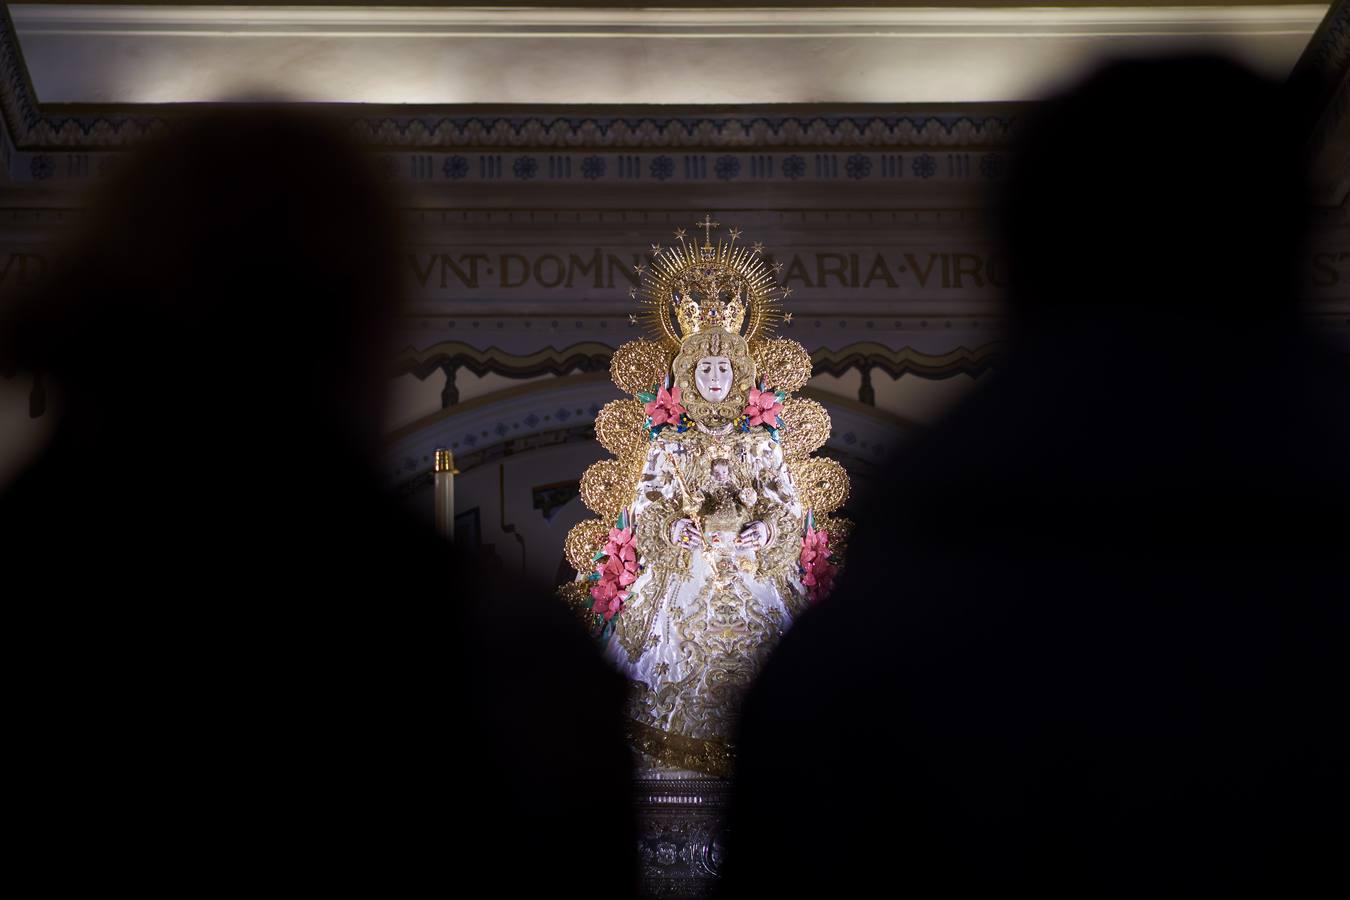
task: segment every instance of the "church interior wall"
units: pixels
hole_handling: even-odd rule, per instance
[[[1001,179],[1008,141],[1034,81],[1074,70],[1052,54],[989,87],[1012,62],[998,55],[1000,20],[958,22],[985,61],[929,97],[925,79],[828,80],[812,69],[820,94],[774,95],[792,80],[752,79],[709,80],[704,104],[664,104],[637,79],[610,79],[604,104],[583,107],[574,93],[564,103],[548,91],[579,89],[575,82],[526,78],[491,87],[464,78],[465,96],[414,97],[428,106],[338,106],[368,142],[405,214],[407,269],[399,333],[390,348],[387,476],[408,504],[429,513],[431,458],[437,448],[451,449],[461,464],[458,509],[476,514],[475,539],[503,564],[544,582],[555,578],[562,533],[584,514],[567,485],[603,453],[587,428],[598,407],[619,396],[605,375],[612,349],[642,334],[629,292],[651,248],[706,217],[724,234],[734,226],[782,267],[792,316],[779,332],[807,347],[816,369],[807,391],[830,409],[836,427],[824,451],[845,463],[858,485],[866,485],[874,460],[931,424],[997,368],[1003,266],[986,232],[989,195]],[[60,241],[78,222],[85,194],[143,134],[172,125],[174,107],[146,108],[135,84],[98,78],[98,67],[53,71],[51,60],[72,58],[65,42],[101,40],[119,17],[141,16],[117,54],[139,41],[171,55],[184,47],[145,24],[161,13],[106,9],[64,31],[51,23],[87,14],[70,8],[12,5],[20,33],[29,29],[33,84],[6,19],[0,41],[4,67],[4,165],[0,177],[0,295],[19,289],[59,262]],[[1178,39],[1203,28],[1225,33],[1255,65],[1287,72],[1326,8],[1277,4],[1204,25],[1217,12],[1086,12],[1112,22],[1116,41],[1174,48],[1149,21]],[[1350,236],[1343,191],[1323,197],[1308,263],[1312,318],[1350,345]],[[56,401],[23,375],[0,379],[0,483],[41,445],[53,415],[31,415]],[[889,41],[926,41],[924,54],[937,47],[910,10],[856,14],[838,38],[874,53]],[[1045,14],[1046,39],[1081,63],[1101,55],[1074,33],[1084,22]],[[238,12],[167,13],[186,16],[200,38]],[[865,37],[867,15],[905,21],[883,40]],[[732,24],[687,20],[689,47]],[[45,84],[57,100],[104,101],[88,110],[37,101]],[[813,13],[792,19],[803,41],[826,20]],[[452,20],[429,13],[411,27],[433,30]],[[892,53],[887,65],[920,65],[927,57]],[[260,41],[262,31],[217,35],[221,40]],[[773,44],[741,35],[751,56]],[[1170,165],[1161,135],[1157,158],[1140,164]],[[206,80],[188,81],[175,90],[206,91]],[[560,35],[547,53],[576,46]],[[246,237],[221,255],[248,252]],[[1334,147],[1338,118],[1323,128]],[[328,100],[390,99],[318,95]],[[1340,169],[1321,180],[1343,184]]]
[[[428,780],[412,751],[440,752],[420,724],[459,721],[451,737],[483,750],[472,767],[469,826],[504,849],[465,879],[513,889],[512,864],[606,895],[605,875],[623,875],[635,823],[644,898],[752,895],[777,873],[800,892],[803,871],[782,849],[821,817],[737,870],[757,792],[776,819],[858,799],[810,842],[826,884],[858,869],[829,848],[882,862],[879,877],[913,881],[902,842],[936,862],[935,878],[1144,883],[1147,857],[1187,859],[1199,883],[1260,837],[1265,749],[1296,747],[1306,685],[1327,667],[1289,664],[1303,609],[1267,590],[1268,607],[1207,601],[1316,577],[1319,528],[1289,528],[1305,512],[1326,514],[1327,451],[1337,445],[1313,415],[1328,409],[1261,262],[1189,194],[1238,171],[1231,196],[1277,182],[1236,139],[1214,151],[1222,79],[1199,93],[1132,93],[1128,76],[1066,117],[1022,186],[1045,190],[1019,286],[1070,287],[1009,312],[1009,265],[992,231],[1019,131],[1042,96],[1112,59],[1215,50],[1308,96],[1312,237],[1303,253],[1305,318],[1350,354],[1350,1],[803,0],[639,9],[631,0],[339,0],[0,2],[0,329],[9,303],[69,263],[90,197],[146,139],[241,100],[320,107],[357,139],[382,180],[401,225],[381,443],[374,461],[335,421],[375,413],[350,377],[335,416],[333,392],[316,389],[351,360],[351,323],[375,320],[331,273],[378,270],[341,232],[353,263],[329,269],[303,240],[277,265],[298,221],[296,196],[330,211],[369,193],[364,177],[331,185],[332,194],[269,180],[266,197],[292,198],[265,248],[238,225],[249,205],[224,202],[219,222],[236,223],[206,266],[165,265],[212,305],[94,316],[71,332],[109,367],[73,367],[93,389],[34,490],[11,492],[25,546],[0,538],[0,567],[62,574],[57,531],[91,538],[137,584],[152,575],[181,608],[200,606],[191,589],[212,564],[232,601],[251,557],[282,574],[291,598],[172,621],[145,660],[104,639],[146,702],[40,660],[77,708],[38,701],[53,716],[96,729],[107,715],[114,744],[171,735],[161,762],[195,764],[192,723],[223,702],[270,731],[258,745],[224,741],[245,805],[358,810],[358,818],[380,820],[368,839],[333,822],[360,855],[378,861],[391,816],[360,817],[361,780],[326,777],[344,764],[323,735],[374,737],[351,757],[380,781],[372,797],[422,800],[443,776]],[[58,431],[59,387],[0,358],[0,496]],[[299,172],[339,143],[285,140],[286,127],[252,134],[247,172]],[[473,702],[444,704],[438,677],[447,609]],[[1217,841],[1156,827],[1155,807],[1228,815]],[[1251,754],[1223,755],[1263,721],[1245,713],[1271,672],[1281,693]],[[246,293],[225,303],[206,281],[260,251]],[[221,805],[190,776],[164,790],[178,816]],[[600,750],[621,686],[630,762]],[[544,614],[580,613],[612,671]],[[902,767],[915,771],[918,795],[876,799]],[[1302,823],[1282,796],[1267,831],[1295,835]],[[149,350],[130,377],[109,332]],[[1143,191],[1167,239],[1135,227]],[[222,353],[207,330],[222,320],[241,345]],[[182,248],[222,229],[163,229]],[[92,408],[102,399],[130,400],[126,422]],[[762,332],[754,316],[783,297],[783,317]],[[553,853],[564,831],[585,837],[584,853]],[[127,264],[86,268],[116,272],[115,301],[125,301]],[[1123,823],[1143,853],[1092,823]],[[1244,141],[1278,117],[1239,118]],[[884,806],[903,812],[890,831],[870,824]],[[1235,303],[1217,305],[1215,285],[1235,286]]]
[[[648,245],[710,213],[725,227],[739,226],[794,269],[793,319],[781,332],[806,345],[818,367],[808,389],[832,412],[836,427],[825,453],[844,461],[862,491],[878,447],[894,449],[969,393],[996,366],[1000,298],[991,279],[971,277],[976,267],[987,277],[990,261],[980,199],[990,180],[947,185],[839,186],[829,194],[782,185],[752,190],[731,184],[723,188],[722,207],[643,206],[641,187],[624,185],[549,186],[551,209],[540,210],[532,183],[493,186],[491,204],[455,210],[440,184],[432,195],[402,184],[411,221],[408,302],[391,356],[388,471],[406,503],[429,517],[431,457],[440,446],[473,463],[458,476],[457,511],[473,516],[472,538],[505,569],[542,584],[557,578],[562,535],[587,513],[575,498],[575,482],[584,468],[604,455],[587,426],[600,406],[619,395],[606,378],[608,352],[643,333],[627,318],[634,307],[620,266],[631,267]],[[26,219],[13,206],[4,233],[13,278],[43,268],[38,261],[78,215],[78,192],[51,193],[62,215],[39,211]],[[32,383],[10,378],[0,396],[6,428],[0,445],[3,467],[13,472],[41,443],[52,416],[31,418]],[[1331,296],[1343,290],[1339,256],[1323,256],[1317,273]],[[1334,298],[1313,311],[1337,326]],[[1329,248],[1344,238],[1339,225],[1322,232]],[[493,264],[509,257],[516,269],[505,280]],[[887,278],[878,269],[869,285],[866,271],[879,256]],[[609,270],[597,281],[593,269],[596,253]],[[840,423],[870,417],[869,431]],[[23,190],[28,205],[40,208],[35,189]],[[566,269],[584,269],[568,288]],[[477,253],[477,284],[467,260]],[[555,420],[561,409],[571,410],[567,423]],[[454,392],[447,392],[449,370],[454,369]]]

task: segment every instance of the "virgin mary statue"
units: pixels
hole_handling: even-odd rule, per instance
[[[596,437],[617,457],[593,465],[581,479],[582,500],[603,518],[581,522],[567,535],[567,556],[580,574],[564,591],[604,643],[605,654],[631,682],[629,735],[653,767],[726,775],[732,762],[731,736],[741,699],[773,645],[801,611],[829,591],[846,522],[827,518],[847,497],[848,477],[834,460],[809,457],[829,436],[829,416],[815,401],[788,396],[810,378],[810,358],[798,343],[770,337],[786,293],[759,246],[737,246],[738,231],[713,245],[711,221],[705,218],[702,246],[677,230],[675,247],[654,247],[649,267],[640,267],[645,318],[658,340],[636,340],[617,349],[612,364],[613,381],[636,399],[610,402],[596,418]]]

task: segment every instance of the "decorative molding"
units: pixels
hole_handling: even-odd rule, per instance
[[[894,379],[907,374],[932,379],[943,379],[963,374],[978,377],[996,364],[1001,345],[995,341],[972,349],[962,346],[944,354],[927,354],[910,347],[894,349],[878,343],[864,342],[849,345],[838,349],[817,349],[811,353],[814,375],[826,374],[840,376],[853,369],[883,371]]]
[[[999,146],[1007,142],[1012,116],[969,112],[896,114],[894,104],[868,109],[867,104],[825,107],[774,115],[756,115],[729,108],[703,108],[672,113],[669,107],[653,106],[648,114],[629,106],[621,113],[598,106],[578,116],[576,106],[520,108],[499,105],[500,115],[484,115],[479,109],[454,115],[451,107],[392,107],[340,104],[332,107],[350,120],[353,131],[380,149],[553,149],[568,155],[591,149],[719,149],[745,151],[759,149],[959,147]],[[165,128],[192,105],[73,107],[39,105],[7,5],[0,10],[0,110],[14,146],[22,150],[122,149]],[[492,171],[489,161],[457,161],[452,155],[435,163],[449,177],[477,162],[473,175],[486,178]],[[791,181],[798,177],[796,160],[773,166]],[[653,156],[644,168],[657,180],[666,163]],[[186,10],[194,16],[215,16],[219,10]],[[54,6],[42,11],[48,18],[68,9]],[[585,159],[576,161],[577,177],[585,177]],[[253,18],[278,12],[252,9],[247,14]],[[511,159],[512,172],[530,165]],[[693,164],[692,173],[708,168],[706,161]],[[419,161],[409,158],[408,167],[414,171]],[[306,15],[322,14],[323,10],[305,10]]]
[[[760,150],[822,150],[997,147],[1006,143],[1015,114],[1014,102],[1032,97],[1050,80],[1091,62],[1102,52],[1148,52],[1177,39],[1232,41],[1234,50],[1277,68],[1292,63],[1289,47],[1314,29],[1323,8],[1316,4],[1136,5],[983,8],[903,7],[760,9],[713,8],[623,9],[468,7],[379,8],[53,4],[11,4],[0,23],[0,59],[5,124],[19,150],[118,149],[171,124],[181,109],[159,99],[207,102],[223,94],[246,60],[270,65],[280,40],[311,68],[290,66],[284,79],[300,99],[331,103],[379,149],[554,150],[713,150],[736,154]],[[128,65],[176,64],[191,48],[174,44],[163,57],[143,55],[164,41],[211,39],[203,47],[229,46],[193,90],[179,98],[175,81],[133,72],[124,83],[149,90],[124,94],[136,105],[59,106],[40,102],[29,76],[81,76],[100,89],[114,74],[122,78],[122,61],[91,52],[104,38],[127,54]],[[654,41],[719,60],[732,56],[758,74],[760,87],[745,91],[721,89],[746,79],[641,82],[632,98],[614,92],[625,84],[602,73],[629,69],[647,78],[638,48]],[[528,47],[532,59],[551,53],[547,76],[494,81],[456,48],[501,56],[497,41]],[[362,60],[414,58],[429,53],[422,65],[374,79],[338,78],[352,89],[325,87]],[[788,45],[845,69],[819,70],[802,82]],[[302,48],[321,55],[340,43],[357,54],[342,68],[336,55],[327,70]],[[596,72],[589,94],[564,74]],[[373,83],[398,105],[351,103],[380,99],[366,88]],[[37,69],[24,66],[15,20]],[[65,67],[62,61],[83,53],[93,67]],[[1042,41],[1044,53],[1026,54],[1027,40]],[[688,96],[707,98],[699,107],[678,107]],[[864,64],[872,77],[861,81],[851,67]],[[306,95],[302,75],[324,90]],[[546,100],[531,106],[511,102],[536,95]],[[655,88],[671,83],[680,91],[668,97]],[[101,96],[73,87],[65,97]]]
[[[464,369],[479,377],[490,374],[522,379],[548,375],[560,376],[575,372],[607,372],[614,348],[597,342],[575,343],[561,350],[551,347],[526,355],[511,354],[494,347],[484,350],[460,341],[446,341],[421,350],[407,348],[395,359],[393,376],[412,374],[421,381],[445,367]]]
[[[269,34],[433,35],[500,34],[509,28],[513,37],[538,35],[634,37],[650,35],[720,37],[742,33],[754,37],[774,37],[795,33],[851,33],[883,37],[897,34],[978,36],[1011,33],[1028,35],[1116,32],[1132,36],[1146,29],[1165,29],[1169,35],[1223,30],[1236,33],[1315,25],[1326,4],[1303,2],[1208,2],[1185,4],[1170,2],[966,2],[954,7],[928,2],[894,3],[868,1],[844,7],[820,3],[745,3],[722,7],[711,4],[637,6],[629,1],[604,4],[577,2],[495,4],[442,2],[402,3],[286,3],[153,2],[69,0],[65,2],[16,2],[23,20],[37,27],[101,33],[120,31],[219,33],[223,30]]]
[[[575,161],[577,178],[589,178],[582,155],[586,150],[636,150],[646,155],[645,173],[655,182],[669,178],[683,160],[672,160],[670,173],[662,176],[651,166],[665,167],[654,150],[722,150],[734,153],[789,149],[808,154],[815,150],[943,148],[998,148],[1007,144],[1014,124],[1014,115],[957,114],[944,116],[879,114],[840,108],[815,114],[769,116],[710,113],[680,115],[604,114],[581,116],[547,112],[518,117],[507,115],[382,114],[341,107],[354,132],[375,149],[463,151],[549,150]],[[17,137],[16,145],[27,150],[95,149],[116,151],[169,127],[186,108],[166,107],[153,115],[127,106],[61,114],[61,106],[29,117],[30,100],[8,80],[4,86],[6,124]],[[514,159],[494,172],[471,155],[460,163],[453,154],[435,162],[435,173],[453,181],[465,177],[522,177]],[[805,162],[798,173],[781,172],[790,181],[807,173]],[[718,174],[704,163],[704,177]],[[622,178],[619,162],[614,173]]]
[[[1315,195],[1318,201],[1329,206],[1340,206],[1350,192],[1350,0],[1336,0],[1314,34],[1289,79],[1290,86],[1304,95],[1298,99],[1307,104],[1311,169]]]
[[[681,114],[567,115],[562,111],[518,117],[399,115],[357,118],[352,126],[375,146],[387,148],[422,147],[595,149],[680,149],[881,148],[1001,146],[1007,142],[1014,118],[1009,114],[991,115],[968,112],[944,115],[902,114],[836,106],[829,112],[772,115],[708,112]]]
[[[412,374],[422,380],[446,366],[465,369],[480,377],[489,373],[514,378],[533,378],[542,375],[565,375],[575,371],[591,373],[607,371],[614,348],[597,342],[577,343],[561,349],[551,347],[526,355],[512,354],[495,347],[484,350],[459,341],[447,341],[419,350],[406,348],[394,362],[393,376]],[[930,354],[908,347],[896,349],[874,342],[859,342],[836,349],[819,348],[811,352],[814,374],[841,375],[854,368],[879,369],[892,377],[911,374],[921,377],[939,379],[959,374],[980,375],[994,364],[1000,344],[990,343],[972,349],[963,346],[942,354]]]
[[[15,28],[9,12],[9,4],[0,4],[0,89],[0,108],[7,128],[12,134],[22,135],[34,126],[40,118],[37,106],[37,101],[19,45]]]
[[[444,150],[555,149],[563,155],[554,161],[586,179],[596,164],[576,157],[583,150],[640,148],[647,154],[639,169],[658,182],[677,174],[683,165],[690,177],[707,177],[708,160],[680,161],[649,152],[658,148],[735,150],[832,148],[997,147],[1007,142],[1013,120],[1010,114],[955,113],[940,115],[871,111],[863,104],[850,109],[771,115],[750,115],[734,110],[705,109],[678,114],[655,106],[650,114],[596,110],[579,116],[574,108],[506,110],[503,115],[447,114],[446,108],[413,110],[343,104],[333,107],[350,120],[353,130],[374,147],[386,150],[436,148]],[[172,105],[147,107],[42,108],[34,91],[8,8],[0,6],[0,113],[13,145],[20,150],[117,150],[171,126],[175,117],[192,108]],[[508,171],[500,157],[474,159],[452,155],[429,161],[406,157],[406,171],[416,179],[419,165],[448,179],[500,177]],[[808,175],[808,162],[787,154],[775,158],[772,170],[790,181]],[[542,165],[525,155],[509,160],[511,174],[526,182]],[[615,159],[611,175],[623,178],[624,160]],[[917,178],[927,164],[911,160]],[[391,176],[403,171],[405,160],[399,159]],[[839,169],[838,162],[811,164]],[[758,167],[754,161],[746,163],[747,174]],[[718,161],[712,162],[711,173],[718,176]]]
[[[833,104],[676,107],[666,106],[332,105],[383,158],[390,177],[412,182],[506,182],[523,187],[548,183],[713,184],[924,182],[998,177],[1004,148],[1017,124],[1017,104]],[[704,10],[411,8],[229,7],[115,4],[6,4],[0,7],[0,164],[12,180],[22,182],[82,181],[99,175],[107,160],[90,160],[89,151],[119,151],[169,127],[191,105],[64,106],[38,103],[13,18],[50,33],[159,33],[181,27],[200,34],[417,35],[535,36],[561,40],[582,35],[780,38],[795,35],[847,35],[858,40],[900,35],[925,39],[943,35],[980,40],[991,35],[1086,37],[1108,35],[1139,37],[1297,35],[1311,29],[1321,7],[1316,4],[1244,4],[1200,7],[1145,3],[1033,9],[995,3],[980,9],[894,7],[862,9]],[[1320,22],[1290,79],[1315,86],[1310,119],[1319,200],[1338,205],[1350,191],[1350,6],[1338,1]]]
[[[1289,78],[1291,83],[1298,84],[1310,79],[1321,85],[1324,92],[1331,93],[1343,82],[1350,67],[1350,6],[1343,0],[1336,0],[1331,6],[1314,33]]]
[[[828,149],[764,152],[760,146],[749,150],[727,147],[715,152],[700,152],[701,148],[682,148],[677,152],[652,152],[648,147],[660,142],[642,141],[643,149],[632,152],[602,153],[591,150],[559,150],[528,152],[386,153],[379,157],[387,178],[414,183],[461,185],[488,182],[506,182],[521,186],[544,183],[605,184],[613,186],[653,187],[665,183],[744,184],[833,182],[838,183],[877,182],[923,184],[929,182],[987,180],[1000,178],[1005,168],[1005,156],[996,148],[970,151],[981,143],[957,127],[950,130],[927,129],[925,133],[937,135],[931,148],[904,152],[864,152],[859,149]],[[1008,133],[1001,126],[996,130],[1001,138]]]

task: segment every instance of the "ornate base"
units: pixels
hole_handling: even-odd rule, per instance
[[[629,719],[625,724],[630,744],[640,757],[639,772],[644,768],[643,760],[672,772],[672,777],[687,777],[719,779],[729,777],[733,767],[734,750],[728,743],[718,740],[693,738],[675,734]],[[645,690],[645,686],[633,682],[636,691]]]
[[[666,775],[647,771],[637,781],[640,862],[642,875],[642,896],[650,898],[705,898],[711,896],[721,866],[724,843],[722,839],[723,818],[729,793],[729,782],[683,772]]]

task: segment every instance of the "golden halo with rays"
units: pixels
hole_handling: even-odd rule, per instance
[[[645,308],[641,317],[649,332],[671,350],[678,350],[684,338],[700,329],[719,328],[753,341],[765,338],[783,317],[781,306],[786,292],[762,254],[762,245],[745,246],[736,244],[742,232],[734,228],[714,244],[710,239],[717,224],[707,215],[704,222],[696,224],[705,230],[701,240],[687,240],[682,229],[676,233],[678,245],[655,248],[649,264],[638,268],[642,286],[634,293]],[[683,308],[697,303],[697,311]]]

